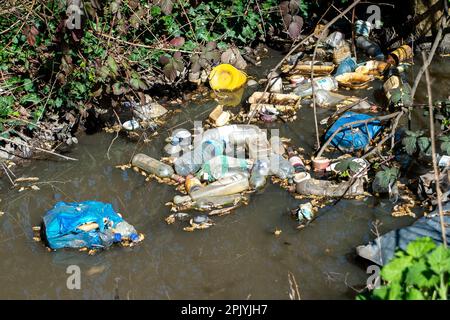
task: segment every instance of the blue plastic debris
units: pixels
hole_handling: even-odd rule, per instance
[[[373,138],[379,134],[383,127],[377,119],[366,123],[362,123],[349,127],[344,128],[338,132],[331,142],[332,145],[345,152],[349,152],[365,148]],[[373,117],[364,114],[360,114],[352,112],[346,112],[337,120],[325,134],[325,140],[329,139],[338,128],[349,123],[362,120],[369,120]]]
[[[80,248],[84,247],[91,248],[101,248],[107,246],[104,239],[108,234],[112,234],[111,229],[124,220],[116,213],[111,204],[94,201],[84,201],[86,202],[73,203],[59,202],[43,217],[43,221],[46,241],[51,249],[70,248]],[[99,226],[96,230],[84,231],[77,227],[88,223],[95,223]],[[112,241],[107,245],[111,245]]]

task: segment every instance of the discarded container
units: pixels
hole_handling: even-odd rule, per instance
[[[267,183],[267,175],[264,175],[260,173],[260,170],[252,170],[249,181],[250,187],[255,190],[260,190],[264,188],[264,187]]]
[[[225,111],[223,111],[223,109],[222,105],[218,105],[210,114],[209,117],[215,124],[218,128],[219,127],[226,125],[229,122],[231,115],[229,112]]]
[[[148,156],[144,154],[136,154],[132,160],[132,165],[137,167],[145,171],[155,175],[161,178],[177,178],[172,167],[162,162]]]
[[[295,172],[293,167],[290,162],[283,157],[279,155],[275,154],[271,154],[270,157],[270,168],[271,172],[279,178],[281,179],[285,179],[293,177]]]
[[[336,32],[333,32],[326,38],[325,43],[330,46],[330,47],[335,48],[339,47],[344,40],[345,38],[344,34],[338,31],[334,31]]]
[[[181,151],[182,151],[182,147],[178,144],[177,145],[173,145],[170,143],[164,147],[164,151],[169,155],[175,157],[179,155],[180,155]]]
[[[387,98],[389,106],[403,106],[408,107],[412,106],[413,102],[411,94],[411,89],[410,85],[402,80],[401,76],[397,75],[395,73],[387,79],[383,85],[383,88]]]
[[[300,172],[295,174],[293,180],[295,184],[297,184],[305,180],[310,179],[311,179],[311,175],[307,172]]]
[[[246,199],[246,197],[238,193],[239,194],[235,194],[220,196],[212,196],[199,199],[192,203],[192,209],[201,210],[209,210],[217,208],[221,208],[225,206],[232,205],[236,205],[240,202]]]
[[[254,160],[261,159],[266,159],[269,157],[271,150],[270,144],[268,140],[265,138],[261,138],[263,139],[249,139],[247,142],[247,147],[249,155],[249,158]]]
[[[303,195],[317,196],[334,197],[341,197],[345,195],[350,197],[359,196],[364,194],[364,185],[362,179],[357,179],[353,182],[348,181],[337,184],[330,181],[313,179],[307,179],[302,181],[296,185],[296,193]]]
[[[325,140],[329,139],[338,128],[349,123],[362,120],[366,120],[368,122],[354,125],[353,126],[344,128],[337,133],[330,143],[341,150],[350,152],[365,148],[373,138],[374,138],[380,133],[383,128],[379,120],[375,120],[371,121],[372,117],[364,114],[360,114],[352,112],[346,112],[337,120],[325,134]]]
[[[191,193],[192,200],[197,200],[201,198],[215,197],[234,194],[242,192],[248,189],[249,185],[248,176],[245,174],[239,173],[227,177],[214,182]]]
[[[292,66],[289,66],[289,68],[285,69],[282,68],[282,71],[286,72],[290,72],[294,74],[309,76],[311,75],[311,71],[313,71],[313,75],[316,76],[326,76],[331,74],[335,68],[335,65],[330,63],[315,63],[311,66],[312,62],[310,60],[309,62],[305,62],[295,65],[292,69]]]
[[[388,56],[386,60],[386,62],[392,65],[398,65],[403,62],[409,60],[413,59],[413,51],[411,47],[407,45],[403,45],[391,52]]]
[[[384,74],[389,65],[389,64],[383,61],[372,60],[368,61],[363,65],[359,66],[355,69],[355,72],[363,74],[374,75],[376,76]]]
[[[131,120],[124,122],[122,125],[123,128],[128,131],[132,131],[140,128],[139,122],[138,122],[135,120]]]
[[[338,76],[345,73],[354,72],[357,66],[355,59],[348,56],[341,62],[340,63],[335,73],[335,76]]]
[[[232,125],[227,125],[222,127],[210,129],[205,131],[205,132],[195,139],[194,143],[199,144],[203,143],[208,140],[217,141],[222,141],[226,145],[232,144],[239,145],[245,145],[247,139],[251,139],[257,137],[262,133],[261,129],[257,126],[253,125],[237,124]]]
[[[358,36],[356,39],[356,47],[364,51],[367,55],[376,59],[377,60],[384,60],[384,55],[379,45],[374,42],[369,40],[363,36]]]
[[[230,91],[237,90],[245,84],[247,80],[247,76],[241,71],[229,64],[221,64],[213,68],[209,76],[209,81],[210,85],[213,90],[225,90]]]
[[[202,184],[198,178],[192,175],[188,175],[186,178],[185,183],[185,187],[187,192],[190,194],[190,193],[199,189],[202,187]]]
[[[345,73],[335,77],[336,80],[339,84],[339,86],[352,89],[363,89],[368,87],[369,83],[370,82],[374,80],[373,76],[368,75],[354,72],[350,72],[352,73]]]
[[[176,159],[174,163],[175,170],[180,176],[185,176],[196,173],[201,167],[204,162],[208,161],[214,157],[220,155],[224,154],[224,148],[223,143],[222,143],[212,139],[208,140],[205,140],[198,145],[194,150],[187,152],[180,157]]]
[[[444,155],[441,158],[440,156],[438,163],[439,167],[445,168],[450,167],[450,156]]]
[[[247,171],[251,167],[251,163],[244,159],[240,159],[227,156],[223,155],[219,155],[211,159],[203,164],[201,169],[197,175],[209,181],[213,181],[222,178],[230,172],[240,172]]]
[[[292,85],[296,86],[306,81],[306,78],[304,76],[300,75],[293,75],[289,77],[290,81]]]
[[[103,248],[110,245],[114,242],[114,228],[118,226],[120,222],[125,222],[121,216],[115,212],[111,204],[94,201],[84,201],[86,202],[73,203],[59,202],[49,211],[44,216],[41,230],[42,238],[46,244],[52,249],[69,248]]]
[[[289,160],[288,160],[294,168],[295,173],[303,172],[307,170],[306,169],[304,164],[300,157],[297,156],[294,152],[292,148],[288,148],[288,152]]]
[[[346,42],[344,41],[337,47],[333,50],[333,63],[337,65],[341,64],[342,62],[343,61],[348,58],[351,58],[351,50],[350,45]]]
[[[370,22],[361,20],[357,20],[355,23],[355,34],[358,36],[363,36],[367,38],[369,35],[372,28],[372,24]]]
[[[320,171],[324,170],[330,165],[330,161],[328,158],[324,157],[314,157],[316,158],[312,158],[312,160],[314,171]]]
[[[169,111],[158,103],[149,101],[151,102],[148,103],[143,105],[139,104],[134,104],[133,107],[133,114],[138,118],[144,121],[147,121],[161,117]]]
[[[315,92],[315,96],[316,102],[319,107],[333,107],[335,106],[349,97],[333,92],[328,91],[326,90],[320,89]]]
[[[268,90],[273,93],[282,93],[283,91],[283,86],[282,79],[279,73],[275,72],[270,72],[268,76],[269,82],[270,82]]]
[[[314,88],[316,91],[320,89],[326,90],[329,91],[334,90],[338,88],[338,82],[332,77],[322,77],[324,78],[320,78],[314,79]],[[312,94],[312,84],[310,83],[305,83],[307,84],[303,84],[298,87],[294,89],[294,93],[297,95],[301,97],[311,96]]]
[[[299,222],[300,225],[305,225],[312,221],[315,215],[314,214],[313,207],[310,201],[309,203],[301,204],[299,207],[296,211],[296,217]]]

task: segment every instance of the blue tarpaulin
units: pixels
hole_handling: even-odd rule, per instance
[[[92,248],[102,246],[102,242],[99,233],[104,231],[107,227],[113,227],[118,223],[124,220],[116,213],[111,204],[94,201],[86,201],[84,202],[74,203],[58,202],[43,218],[46,239],[50,248],[55,249],[68,247],[73,248],[80,248],[85,247]],[[86,223],[97,223],[100,229],[87,232],[76,228]]]
[[[367,123],[358,124],[351,127],[345,128],[340,131],[336,135],[331,142],[332,145],[344,151],[352,151],[362,149],[364,149],[375,136],[380,133],[382,126],[379,120],[374,120]],[[360,114],[352,112],[346,112],[337,120],[325,134],[325,140],[329,139],[335,131],[337,131],[339,127],[349,123],[361,120],[369,120],[373,117],[364,114]]]

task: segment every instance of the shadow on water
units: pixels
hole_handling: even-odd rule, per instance
[[[38,176],[43,183],[40,190],[19,192],[10,189],[7,180],[0,181],[1,193],[0,210],[6,213],[0,217],[0,298],[51,299],[55,298],[108,299],[182,299],[189,298],[212,299],[288,299],[288,270],[295,275],[303,299],[353,299],[355,292],[348,287],[364,285],[368,275],[355,259],[354,247],[373,239],[372,224],[377,219],[382,221],[381,232],[412,223],[410,218],[392,218],[390,214],[391,204],[369,198],[364,201],[341,201],[337,206],[322,209],[319,218],[301,232],[295,229],[296,224],[286,212],[300,203],[275,185],[268,185],[264,192],[253,196],[248,206],[240,208],[231,215],[215,218],[216,225],[208,230],[189,233],[183,231],[180,223],[168,226],[163,220],[170,212],[164,204],[173,198],[175,192],[172,187],[146,181],[132,170],[122,171],[114,167],[119,164],[127,163],[136,149],[156,158],[161,157],[165,139],[170,132],[162,132],[151,143],[138,145],[121,137],[116,140],[110,151],[110,160],[105,156],[113,135],[102,133],[81,137],[70,155],[79,159],[79,162],[51,161],[36,161],[27,164],[18,170],[18,176]],[[42,216],[57,201],[80,201],[89,199],[109,202],[147,238],[142,244],[134,248],[115,248],[93,256],[69,250],[48,253],[44,247],[33,241],[32,226],[39,224]],[[289,137],[308,152],[313,148],[314,127],[311,108],[304,108],[299,111],[297,120],[291,123],[270,125],[280,129],[281,136]],[[202,105],[191,103],[173,117],[166,126],[170,127],[189,120],[183,127],[192,129],[191,121],[205,119],[216,103],[211,101]],[[436,97],[442,96],[440,90],[448,91],[448,75],[441,67],[445,63],[439,62],[431,68],[432,76],[443,80],[432,86]],[[68,290],[66,284],[67,278],[66,269],[69,265],[78,265],[81,269],[81,290]],[[280,53],[272,52],[272,56],[260,67],[248,71],[259,78],[281,59]],[[424,88],[422,84],[418,93],[419,102],[425,100]],[[319,110],[320,119],[330,114],[331,110]],[[277,227],[284,232],[276,238],[272,232]]]

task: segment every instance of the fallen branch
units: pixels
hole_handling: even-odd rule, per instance
[[[444,223],[444,218],[442,202],[442,194],[440,186],[440,180],[439,178],[440,174],[437,162],[436,153],[436,147],[435,134],[433,109],[431,85],[430,82],[429,71],[427,67],[425,70],[425,76],[427,85],[428,99],[429,110],[430,128],[431,143],[432,153],[432,161],[435,179],[436,190],[437,196],[437,203],[440,217],[441,231],[443,242],[444,247],[447,248],[446,229]],[[428,61],[432,56],[431,52],[427,60],[425,52],[422,52],[422,57],[425,65],[426,61]]]
[[[55,156],[60,157],[66,160],[78,161],[78,159],[73,158],[62,155],[48,150],[33,146],[30,145],[25,143],[21,143],[2,137],[0,137],[0,141],[1,140],[20,146],[22,146],[35,149],[42,152],[50,154]]]

